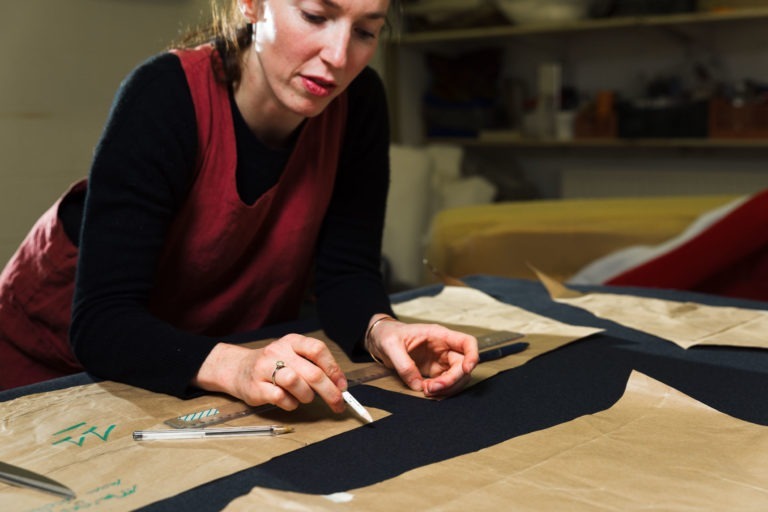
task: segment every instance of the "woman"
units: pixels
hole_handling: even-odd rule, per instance
[[[233,0],[225,12],[217,12],[212,31],[197,35],[186,48],[156,56],[135,70],[121,86],[95,156],[87,184],[76,184],[39,222],[0,277],[3,364],[12,375],[2,386],[15,385],[31,375],[46,378],[85,369],[98,376],[184,397],[207,391],[225,392],[253,405],[270,403],[289,411],[319,395],[336,412],[342,411],[346,379],[324,342],[290,333],[260,350],[222,342],[220,337],[296,318],[309,282],[313,282],[322,328],[349,353],[363,349],[396,371],[408,386],[429,396],[447,396],[463,388],[478,359],[475,338],[434,325],[408,325],[395,320],[378,272],[388,178],[388,132],[386,103],[381,82],[367,65],[374,55],[390,4],[388,0]],[[78,267],[73,301],[70,305],[75,261]]]

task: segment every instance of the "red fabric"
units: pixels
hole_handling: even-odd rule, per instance
[[[160,264],[151,303],[152,310],[160,317],[185,330],[211,335],[220,335],[296,318],[305,293],[315,247],[324,215],[331,198],[346,118],[346,94],[332,102],[322,114],[307,121],[278,183],[250,206],[243,204],[236,189],[236,146],[227,85],[215,80],[210,56],[212,48],[207,46],[194,50],[178,52],[189,83],[196,111],[201,152],[198,156],[199,174],[185,205],[173,225]]]
[[[698,235],[680,246],[639,266],[628,270],[608,280],[606,284],[626,286],[637,286],[687,290],[764,301],[768,300],[768,189],[755,195]]]
[[[77,249],[67,237],[57,217],[58,208],[62,200],[68,193],[83,190],[86,185],[85,180],[75,184],[40,217],[0,275],[0,363],[2,367],[0,374],[0,388],[9,388],[33,383],[81,371],[81,367],[72,354],[67,338],[72,306]]]

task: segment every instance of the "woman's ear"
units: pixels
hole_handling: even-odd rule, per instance
[[[262,6],[262,0],[238,0],[239,9],[248,23],[255,23],[260,17]]]

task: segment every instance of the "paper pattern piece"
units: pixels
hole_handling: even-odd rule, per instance
[[[441,292],[435,296],[417,298],[393,305],[394,312],[404,321],[413,322],[417,321],[438,323],[475,335],[492,331],[510,331],[523,333],[525,337],[519,341],[529,342],[529,347],[522,352],[484,363],[478,366],[473,373],[471,385],[495,375],[502,371],[520,366],[535,357],[602,330],[597,328],[573,326],[545,317],[499,301],[477,289],[457,286],[445,286]],[[408,390],[399,378],[391,377],[373,381],[368,384],[392,391],[423,397],[422,393]]]
[[[719,306],[711,306],[689,302],[682,302],[608,293],[582,293],[568,288],[557,281],[537,271],[538,276],[554,300],[582,308],[597,316],[668,340],[686,349],[698,345],[708,345],[768,348],[768,311]]]
[[[764,511],[768,502],[768,428],[725,415],[639,372],[633,372],[623,397],[610,409],[556,426],[512,439],[480,451],[410,471],[390,480],[360,489],[347,490],[345,502],[334,501],[332,496],[317,496],[255,488],[249,494],[231,502],[225,512],[260,510],[289,511],[363,511],[416,510],[424,511],[509,510],[523,511],[566,510],[571,512],[664,510],[668,511],[715,510]]]
[[[274,424],[290,425],[296,429],[294,433],[271,437],[136,442],[131,438],[134,430],[168,428],[161,422],[171,417],[216,406],[233,401],[223,396],[206,396],[191,400],[182,400],[114,382],[105,382],[23,397],[0,404],[0,429],[2,433],[0,460],[38,472],[58,480],[73,489],[78,497],[72,501],[36,491],[0,484],[0,511],[58,512],[87,509],[93,511],[129,511],[175,495],[197,486],[265,462],[272,458],[363,425],[350,409],[344,416],[332,413],[324,403],[317,401],[292,412],[274,410],[263,415],[240,418],[223,425],[236,426]],[[387,416],[386,412],[368,407],[375,420]]]

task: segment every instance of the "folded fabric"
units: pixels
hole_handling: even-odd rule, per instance
[[[706,224],[703,229],[699,226],[676,242],[663,245],[662,249],[643,262],[625,269],[604,280],[602,284],[625,286],[635,286],[687,290],[726,296],[768,301],[768,188],[754,195],[721,210],[719,218]]]
[[[743,203],[749,198],[745,196],[730,201],[725,204],[704,212],[697,217],[680,233],[658,245],[644,244],[633,245],[613,251],[590,262],[571,276],[568,280],[568,284],[575,285],[585,285],[604,284],[613,278],[633,268],[638,267],[662,255],[670,252],[702,233]]]

